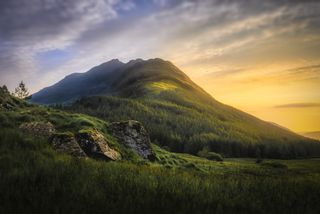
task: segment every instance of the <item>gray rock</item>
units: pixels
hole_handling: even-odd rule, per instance
[[[150,139],[149,135],[145,129],[142,125],[142,124],[137,121],[131,120],[128,121],[111,123],[109,126],[109,129],[112,133],[119,141],[121,143],[127,146],[135,151],[142,157],[149,160],[153,161],[157,158],[151,146]]]
[[[51,142],[53,146],[54,149],[60,152],[71,155],[76,157],[83,158],[87,157],[87,156],[84,151],[80,147],[72,133],[61,133],[59,134],[54,134],[51,138]]]
[[[85,131],[81,130],[76,136],[78,143],[85,153],[90,157],[97,158],[95,159],[110,160],[120,160],[121,156],[119,152],[111,148],[110,147],[107,141],[103,135],[96,130]]]
[[[28,122],[30,123],[25,123],[21,124],[19,128],[24,132],[31,135],[39,137],[48,137],[48,138],[54,134],[55,132],[55,128],[52,123],[48,122]]]

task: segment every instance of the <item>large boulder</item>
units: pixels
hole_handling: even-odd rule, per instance
[[[71,133],[60,133],[58,134],[54,134],[51,138],[51,142],[53,146],[54,149],[60,152],[71,155],[77,157],[87,157],[86,153],[84,152],[77,142],[73,134]]]
[[[45,137],[49,138],[51,136],[55,133],[55,128],[52,123],[48,122],[27,122],[29,123],[25,123],[21,124],[19,128],[24,132],[31,135],[39,137]]]
[[[80,146],[89,157],[92,157],[97,159],[108,160],[120,160],[121,156],[119,152],[111,148],[110,147],[107,141],[103,135],[99,132],[96,130],[81,130],[76,136],[77,141]]]
[[[127,146],[135,151],[142,157],[149,160],[153,161],[157,158],[151,146],[149,134],[147,132],[140,122],[132,120],[128,121],[119,122],[111,123],[109,126],[109,130],[112,132],[113,136],[117,138],[119,142]]]

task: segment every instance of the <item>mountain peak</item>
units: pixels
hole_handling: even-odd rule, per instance
[[[115,59],[112,59],[106,62],[107,63],[120,63],[118,62],[123,63],[117,58],[113,58]]]
[[[144,84],[151,81],[170,80],[184,82],[191,82],[184,73],[167,61],[159,58],[145,60],[138,58],[125,63],[122,62],[118,59],[113,59],[92,68],[88,71],[84,73],[75,73],[67,76],[59,82],[32,95],[32,101],[35,102],[45,104],[52,104],[70,102],[85,96],[118,94],[124,91],[128,92],[130,91],[135,94],[135,86]]]
[[[126,64],[128,65],[132,65],[140,62],[144,62],[144,60],[140,58],[136,58],[138,59],[131,60]]]
[[[122,65],[126,63],[124,63],[118,59],[116,58],[117,59],[112,59],[108,61],[101,64],[99,65],[104,65],[117,64],[121,64]]]
[[[122,65],[126,64],[122,62],[118,59],[112,59],[110,60],[105,62],[100,64],[101,65],[96,66],[89,70],[89,71],[94,70],[98,67],[110,66],[111,64],[111,66],[116,65]]]

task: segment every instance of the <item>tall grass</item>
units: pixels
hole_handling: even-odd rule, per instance
[[[154,165],[135,165],[128,162],[114,163],[109,163],[72,158],[53,151],[47,141],[43,139],[34,139],[27,137],[12,129],[0,129],[0,213],[319,213],[320,183],[319,173],[302,176],[275,176],[259,177],[239,172],[239,174],[208,174],[190,170],[168,169]]]

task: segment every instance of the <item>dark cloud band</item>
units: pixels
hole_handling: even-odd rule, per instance
[[[291,104],[287,104],[274,106],[276,108],[307,108],[320,107],[320,103],[289,103]]]

